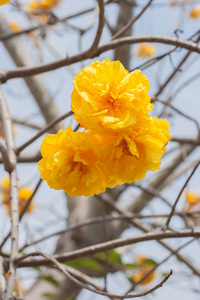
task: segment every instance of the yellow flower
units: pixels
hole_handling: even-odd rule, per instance
[[[136,123],[137,119],[141,120],[146,118],[146,116],[153,107],[153,104],[150,103],[150,96],[148,95],[149,85],[148,79],[144,76],[140,70],[135,70],[130,73],[124,69],[123,65],[118,61],[111,62],[108,58],[102,62],[94,62],[89,66],[86,67],[73,79],[74,89],[71,96],[71,107],[76,121],[86,128],[93,129],[100,133],[103,132],[122,131],[132,127]]]
[[[170,126],[165,119],[158,121],[158,119],[148,116],[149,118],[126,132],[122,132],[112,136],[99,135],[99,138],[93,139],[101,151],[103,161],[106,165],[109,171],[110,177],[108,183],[109,187],[113,187],[117,184],[130,183],[134,181],[139,181],[145,177],[147,170],[153,171],[159,169],[161,164],[160,160],[164,153],[164,148],[167,143],[170,136],[166,129]]]
[[[200,5],[196,5],[192,10],[190,13],[190,18],[191,18],[195,19],[200,17]]]
[[[188,191],[190,192],[186,192],[185,195],[186,200],[185,207],[185,211],[190,212],[195,210],[199,208],[200,208],[200,194],[197,194],[199,193]]]
[[[137,282],[141,280],[145,275],[153,269],[154,265],[154,264],[150,262],[148,257],[140,256],[138,257],[137,258],[137,263],[139,263],[139,266],[137,272],[132,276],[132,280],[135,282]],[[149,283],[154,279],[156,274],[154,270],[149,276],[140,283],[140,285],[145,285]]]
[[[156,52],[156,50],[155,46],[149,43],[140,43],[137,48],[136,53],[139,58],[148,58],[154,56]]]
[[[41,8],[44,10],[50,10],[57,6],[60,1],[61,0],[43,0],[41,3]]]
[[[10,198],[10,182],[9,178],[6,178],[1,184],[2,202],[6,206],[9,217],[11,215]],[[27,202],[31,196],[33,192],[34,191],[27,187],[21,188],[20,188],[18,184],[18,189],[19,207],[19,213],[20,215]],[[34,208],[34,204],[31,202],[26,211],[26,213],[31,212]]]
[[[28,10],[28,11],[33,12],[35,12],[41,10],[41,7],[39,2],[35,1],[31,1],[30,3],[29,1]]]
[[[11,29],[15,32],[18,32],[22,30],[21,26],[14,22],[9,22],[8,24]]]
[[[10,2],[10,0],[0,0],[0,6],[4,5]]]
[[[46,136],[41,146],[41,152],[43,159],[40,160],[38,164],[38,169],[40,170],[42,179],[46,180],[49,186],[57,190],[63,189],[70,196],[93,196],[94,194],[98,194],[104,191],[107,186],[107,174],[105,165],[101,161],[101,156],[98,147],[93,142],[90,137],[90,134],[85,132],[73,132],[70,126],[64,133],[61,129],[57,134],[51,134]]]

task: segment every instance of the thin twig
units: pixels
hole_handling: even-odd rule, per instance
[[[41,130],[32,138],[28,141],[16,149],[17,156],[18,154],[19,156],[19,153],[32,143],[45,133],[50,129],[63,120],[68,117],[74,114],[73,113],[72,111],[71,111],[67,113],[58,118],[50,123]]]
[[[190,175],[187,179],[179,193],[175,201],[173,206],[172,207],[171,211],[164,227],[163,226],[163,230],[164,230],[168,229],[170,221],[173,215],[177,204],[182,194],[188,183],[192,177],[199,166],[200,164],[200,162],[198,162],[193,169]]]
[[[131,20],[122,28],[115,34],[112,36],[111,40],[113,40],[120,37],[121,36],[138,20],[143,14],[151,4],[152,4],[153,0],[149,0],[148,2],[140,12],[138,15],[137,15]]]

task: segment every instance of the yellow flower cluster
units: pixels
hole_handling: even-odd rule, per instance
[[[6,206],[9,217],[11,215],[10,198],[10,182],[9,178],[6,178],[1,184],[2,203]],[[19,213],[20,215],[27,202],[31,196],[33,192],[30,188],[26,187],[20,188],[19,186],[18,189],[19,207]],[[27,213],[31,212],[34,208],[34,204],[31,202],[26,212]]]
[[[9,0],[0,0],[0,6],[7,4],[11,1]]]
[[[190,18],[196,19],[200,17],[200,5],[197,5],[191,10],[190,14]]]
[[[73,79],[74,89],[71,96],[71,106],[75,120],[85,128],[85,132],[73,132],[71,128],[67,128],[65,132],[61,130],[55,135],[50,135],[46,136],[41,146],[41,152],[43,159],[38,163],[38,167],[41,173],[41,177],[45,180],[51,188],[64,190],[71,196],[79,195],[90,196],[103,192],[108,187],[112,188],[118,184],[129,183],[140,180],[145,177],[147,170],[153,171],[159,168],[161,163],[160,160],[164,152],[164,148],[167,143],[170,136],[168,132],[169,126],[166,120],[162,119],[153,118],[148,114],[154,106],[150,102],[150,97],[148,94],[149,82],[139,69],[129,73],[127,72],[119,61],[111,62],[108,58],[102,62],[95,62],[85,68]]]
[[[156,51],[156,47],[153,45],[149,43],[141,43],[139,44],[138,44],[137,48],[136,53],[139,58],[149,58],[155,55]]]
[[[140,256],[138,257],[137,258],[137,262],[139,265],[137,272],[132,276],[132,280],[135,282],[137,282],[141,280],[145,275],[153,269],[153,265],[149,262],[148,261],[149,258],[148,257]],[[140,283],[140,285],[145,285],[149,283],[154,279],[156,275],[155,271],[153,271],[149,276]]]

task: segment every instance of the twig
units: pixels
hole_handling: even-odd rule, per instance
[[[111,40],[113,40],[120,37],[124,33],[139,19],[151,4],[152,4],[153,0],[149,0],[148,2],[140,12],[138,15],[137,15],[131,20],[122,28],[115,34],[112,36]]]
[[[84,288],[90,291],[98,294],[107,296],[112,298],[121,299],[125,299],[132,298],[141,297],[153,292],[154,291],[161,287],[169,278],[172,274],[172,269],[170,272],[161,282],[149,290],[144,292],[145,293],[141,293],[129,295],[119,295],[113,294],[106,292],[102,291],[102,287],[101,290],[94,289],[84,284],[80,281],[75,278],[68,272],[67,268],[57,261],[57,259],[55,259],[55,257],[39,252],[35,252],[35,256],[39,256],[38,255],[45,257],[44,258],[50,262],[48,263],[55,265],[57,269],[67,276],[69,279],[76,283],[79,287]]]
[[[97,32],[95,38],[91,47],[88,52],[89,56],[96,52],[98,46],[102,33],[104,25],[104,1],[102,0],[96,0],[98,1],[99,11],[99,22]]]
[[[193,169],[190,175],[187,179],[179,193],[175,201],[173,206],[172,207],[171,211],[164,227],[163,226],[163,230],[166,230],[169,226],[170,221],[173,215],[177,204],[185,188],[192,177],[200,164],[200,162],[198,162]]]
[[[60,231],[57,231],[34,240],[29,242],[25,244],[21,247],[20,246],[19,251],[21,251],[26,248],[33,245],[52,237],[59,235],[61,235],[71,231],[76,230],[85,226],[89,226],[95,224],[101,223],[105,220],[104,219],[103,217],[93,217],[95,218],[90,218],[81,222],[78,222],[74,224],[69,226],[65,229]],[[136,219],[155,218],[166,218],[170,215],[166,214],[151,214],[147,215],[135,214],[131,214],[134,216],[130,217],[122,215],[114,216],[105,216],[105,218],[106,222],[110,222],[118,220],[132,220],[136,218]],[[186,212],[174,213],[174,215],[182,217],[194,217],[198,218],[200,214],[200,211],[196,211],[194,212]]]
[[[71,111],[67,113],[58,118],[50,123],[41,130],[32,138],[28,141],[16,149],[17,156],[18,154],[19,156],[19,153],[32,143],[45,133],[50,129],[63,120],[68,117],[74,114],[73,113],[72,111]]]
[[[37,192],[42,182],[42,179],[40,178],[32,194],[28,200],[19,217],[19,221],[21,221],[21,219],[22,219],[30,204],[33,198]],[[2,248],[10,236],[11,232],[9,232],[2,242],[0,246],[0,252]]]

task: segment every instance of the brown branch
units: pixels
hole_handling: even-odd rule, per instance
[[[88,52],[88,54],[89,56],[96,52],[102,33],[104,25],[104,0],[96,0],[98,1],[99,11],[99,22],[97,32],[95,38],[91,47]]]
[[[157,232],[152,232],[141,234],[137,236],[122,238],[117,239],[110,241],[94,245],[80,249],[54,256],[58,261],[64,263],[76,259],[89,256],[104,251],[114,249],[118,247],[134,244],[146,241],[150,241],[154,240],[159,241],[163,239],[176,238],[192,237],[199,238],[200,236],[200,230],[196,229],[197,230],[189,230],[185,230],[173,231],[169,230]],[[22,257],[18,257],[15,261],[19,268],[24,267],[33,267],[45,265],[49,265],[48,260],[44,259],[35,259],[31,256],[34,256],[34,253],[30,253]]]
[[[11,213],[11,251],[9,269],[8,287],[5,299],[8,300],[12,299],[12,295],[14,287],[16,268],[14,261],[18,254],[18,224],[19,220],[18,201],[18,189],[17,182],[16,165],[17,159],[16,161],[15,146],[13,134],[11,118],[5,101],[2,92],[0,88],[0,110],[1,122],[5,137],[10,165],[11,167],[9,171],[10,179],[10,191]]]
[[[188,144],[198,146],[200,145],[200,141],[199,139],[185,138],[174,137],[170,140],[176,142],[177,142],[181,144]]]
[[[29,67],[20,67],[16,69],[12,70],[2,71],[0,73],[0,82],[4,83],[5,82],[10,79],[31,76],[50,71],[87,59],[92,57],[89,55],[90,49],[79,53],[73,56],[57,60],[53,62],[49,63],[41,64],[37,66]],[[141,36],[137,37],[125,37],[114,40],[107,43],[103,45],[98,47],[97,51],[91,56],[94,57],[99,56],[100,54],[112,49],[114,49],[119,46],[138,43],[145,42],[152,42],[165,44],[172,45],[186,49],[192,52],[200,53],[200,47],[195,43],[172,37],[154,36]]]
[[[7,150],[4,145],[0,142],[0,152],[2,156],[2,162],[4,165],[4,167],[7,172],[10,172],[12,170],[12,166],[10,162],[9,157]]]
[[[139,214],[131,214],[134,215],[129,217],[124,215],[112,216],[108,215],[104,217],[98,217],[90,218],[81,222],[78,222],[67,227],[66,229],[54,232],[37,239],[28,242],[19,248],[19,251],[21,251],[28,247],[36,244],[40,242],[55,236],[60,235],[76,230],[85,226],[89,226],[95,224],[101,223],[105,220],[106,222],[110,222],[118,220],[125,221],[133,220],[135,219],[139,219],[162,218],[166,218],[170,215],[168,214],[151,214],[147,215],[147,214],[143,215]],[[177,212],[173,214],[180,217],[189,217],[198,218],[200,214],[200,211],[196,211],[194,212]]]
[[[134,298],[141,297],[153,292],[154,291],[161,287],[169,278],[172,274],[172,269],[170,272],[161,282],[149,290],[143,293],[128,295],[119,295],[113,294],[103,291],[102,287],[101,290],[91,288],[75,278],[75,277],[70,274],[68,267],[63,266],[55,257],[51,256],[48,254],[39,252],[35,252],[35,256],[43,256],[49,263],[53,265],[66,276],[75,283],[81,288],[84,288],[88,290],[97,294],[103,295],[107,296],[111,298],[122,299]],[[71,272],[72,273],[73,273],[72,268],[70,268]],[[81,278],[79,275],[79,279],[84,279],[82,278]]]

